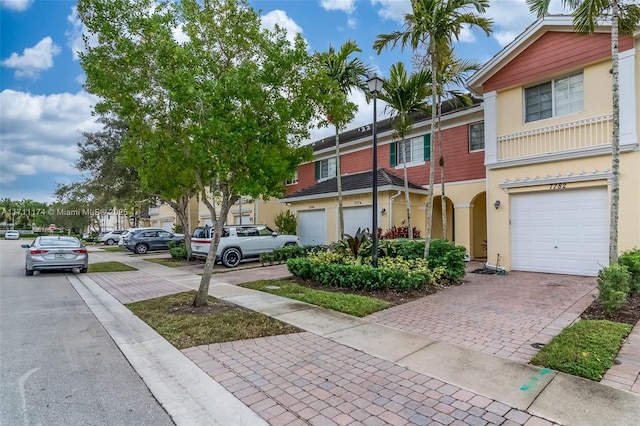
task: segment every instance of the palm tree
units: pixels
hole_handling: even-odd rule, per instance
[[[612,145],[612,172],[611,193],[609,263],[615,265],[618,261],[618,227],[619,205],[620,144],[619,133],[620,126],[619,93],[619,73],[618,34],[632,35],[640,22],[640,6],[632,4],[626,5],[621,0],[562,0],[563,7],[573,10],[573,24],[576,31],[581,34],[590,34],[594,33],[599,20],[610,17],[611,21],[612,89],[613,102]],[[527,0],[528,7],[540,18],[545,16],[549,8],[550,0]]]
[[[409,76],[402,62],[398,62],[391,66],[389,78],[383,84],[382,93],[377,96],[386,103],[385,112],[390,112],[393,129],[393,138],[401,140],[401,147],[406,143],[405,138],[413,126],[412,114],[421,110],[426,113],[429,105],[425,101],[430,92],[430,78],[427,72],[422,70]],[[403,163],[405,200],[407,213],[408,234],[409,239],[413,239],[413,227],[411,217],[411,210],[408,185],[407,166],[405,157]],[[399,157],[404,148],[398,150]]]
[[[489,0],[412,0],[412,13],[405,15],[405,30],[379,35],[374,43],[373,48],[379,53],[390,44],[393,49],[399,42],[402,48],[408,45],[415,51],[421,49],[426,49],[425,62],[429,63],[432,75],[436,75],[441,58],[450,52],[453,39],[457,39],[464,26],[479,27],[489,36],[492,25],[491,20],[478,15],[484,13],[489,4]],[[428,258],[431,236],[434,179],[435,175],[435,164],[433,160],[434,144],[432,143],[430,149],[430,162],[429,185],[427,207],[425,245],[424,257]],[[431,78],[432,90],[432,135],[434,125],[440,109],[438,105],[438,78]],[[476,10],[477,14],[469,11],[470,7]]]
[[[338,197],[338,208],[339,238],[341,239],[344,233],[344,222],[341,175],[341,166],[339,142],[339,132],[352,119],[357,108],[355,104],[347,101],[347,96],[355,89],[366,90],[365,77],[371,74],[371,69],[358,58],[349,59],[351,54],[362,51],[353,40],[347,40],[337,53],[331,45],[324,57],[323,63],[327,76],[337,85],[337,93],[331,94],[327,108],[327,121],[333,124],[335,128],[336,174]]]
[[[447,217],[445,187],[445,162],[443,153],[441,129],[442,107],[443,97],[447,97],[452,104],[463,106],[470,106],[472,102],[470,94],[460,91],[459,88],[464,87],[466,78],[470,73],[479,69],[480,64],[474,61],[463,60],[455,57],[453,50],[451,50],[448,56],[443,57],[439,65],[438,84],[439,90],[437,103],[439,110],[437,116],[436,132],[438,149],[440,154],[439,158],[441,189],[441,203],[443,234],[443,239],[447,240]],[[431,79],[431,73],[429,73],[429,79]]]

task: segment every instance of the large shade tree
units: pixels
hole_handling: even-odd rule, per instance
[[[337,52],[331,45],[328,52],[322,54],[322,63],[325,71],[330,80],[334,83],[333,90],[328,91],[325,101],[326,118],[329,123],[333,124],[335,132],[336,178],[338,197],[338,229],[339,239],[344,235],[344,221],[342,187],[341,170],[340,145],[339,133],[354,117],[357,107],[353,102],[348,101],[347,96],[354,90],[366,90],[365,78],[371,74],[371,68],[363,63],[361,59],[350,57],[354,54],[362,51],[353,40],[347,40]]]
[[[389,112],[393,130],[393,138],[400,142],[396,151],[397,163],[403,163],[403,169],[405,200],[408,230],[408,237],[413,240],[413,229],[410,197],[408,183],[407,160],[407,145],[406,137],[412,130],[416,113],[428,114],[429,106],[427,99],[431,90],[429,74],[424,70],[420,70],[410,76],[402,62],[397,62],[391,66],[388,79],[383,83],[382,90],[378,97],[386,103],[385,112]]]
[[[415,52],[419,51],[427,53],[424,55],[425,61],[422,65],[425,69],[429,68],[432,75],[438,75],[438,64],[449,54],[453,40],[458,38],[463,28],[472,27],[480,28],[489,36],[492,26],[492,21],[485,17],[481,16],[489,5],[489,0],[412,0],[412,13],[406,14],[404,18],[404,30],[378,35],[372,47],[379,53],[389,46],[393,48],[399,44],[403,49],[408,46]],[[433,194],[435,173],[434,152],[434,143],[430,143],[430,157],[429,182],[427,206],[424,258],[428,257],[431,239],[433,207]],[[437,115],[440,110],[438,103],[438,78],[431,78],[432,132],[433,136],[435,124],[438,120]]]
[[[581,34],[590,34],[594,33],[598,24],[604,20],[609,20],[611,25],[612,87],[613,120],[612,127],[612,169],[610,223],[609,259],[610,264],[616,264],[618,260],[618,228],[619,206],[620,154],[619,60],[619,34],[631,35],[636,31],[640,21],[640,5],[632,3],[628,4],[620,0],[561,0],[562,5],[572,11],[574,29]],[[540,18],[544,17],[549,10],[550,0],[526,0],[531,10]]]
[[[86,50],[81,56],[81,63],[87,74],[86,90],[101,97],[98,112],[113,111],[118,117],[126,117],[129,128],[126,149],[139,150],[141,158],[153,151],[164,150],[184,168],[191,171],[198,188],[198,195],[210,212],[214,231],[201,282],[194,302],[196,306],[206,304],[209,284],[224,223],[230,208],[242,194],[257,198],[283,195],[285,180],[291,177],[300,163],[311,159],[311,149],[300,145],[309,133],[310,124],[319,118],[319,100],[327,82],[317,55],[310,56],[303,39],[298,35],[293,43],[287,40],[286,32],[278,28],[272,31],[262,28],[259,15],[244,0],[184,0],[179,3],[136,0],[117,2],[110,0],[78,0],[79,14],[88,31]],[[161,138],[167,127],[171,126],[171,137]],[[89,44],[90,36],[96,36],[98,45]]]

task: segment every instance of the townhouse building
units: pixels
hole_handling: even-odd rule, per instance
[[[404,167],[406,162],[410,197],[412,225],[425,234],[427,194],[430,162],[436,160],[432,236],[439,239],[443,234],[439,157],[442,152],[444,159],[447,238],[466,247],[470,257],[484,257],[483,243],[486,239],[486,213],[483,108],[479,99],[475,99],[471,107],[463,108],[449,102],[443,106],[442,133],[442,144],[432,141],[430,117],[416,116],[412,131],[404,141],[394,139],[391,120],[387,119],[377,122],[377,166],[378,198],[376,215],[378,226],[384,231],[394,226],[407,226],[407,217],[404,186]],[[335,137],[328,137],[313,143],[314,161],[300,165],[295,181],[287,185],[287,193],[282,200],[297,216],[301,244],[325,244],[341,239],[338,229],[338,196],[337,189]],[[352,236],[358,228],[372,229],[373,217],[372,196],[373,168],[372,124],[345,132],[340,135],[340,152],[344,221],[344,232]],[[430,143],[434,143],[435,159],[430,159]]]
[[[468,82],[468,86],[484,99],[486,190],[488,207],[487,212],[488,258],[508,269],[586,275],[594,275],[608,263],[612,162],[612,72],[610,26],[602,25],[591,36],[574,33],[571,16],[549,16],[534,23],[479,70]],[[638,147],[638,124],[640,120],[640,31],[631,36],[619,36],[620,132],[619,251],[640,247],[640,151]]]

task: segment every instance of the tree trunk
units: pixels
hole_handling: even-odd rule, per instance
[[[429,160],[430,164],[429,173],[429,182],[425,229],[426,230],[425,241],[424,258],[428,259],[431,240],[432,229],[433,199],[435,173],[434,152],[434,130],[437,113],[436,103],[437,101],[437,93],[438,87],[436,75],[435,46],[431,39],[429,47],[429,56],[431,61],[432,85],[432,103],[431,110],[432,114],[431,127],[431,132],[430,155]]]
[[[443,239],[447,241],[447,211],[446,206],[445,183],[445,178],[444,167],[445,163],[443,154],[442,139],[441,129],[442,105],[442,101],[439,95],[438,97],[438,103],[437,126],[437,134],[440,157],[439,160],[440,171],[441,187],[441,208],[443,231]]]
[[[612,171],[611,194],[610,225],[609,260],[610,265],[618,264],[618,227],[619,205],[619,185],[620,163],[620,141],[619,128],[620,124],[619,95],[619,67],[618,44],[619,5],[617,0],[612,0],[612,7],[611,41],[612,63],[613,121],[612,150]]]
[[[411,216],[411,212],[410,197],[408,183],[408,174],[407,170],[406,157],[403,162],[404,166],[403,169],[404,177],[404,181],[405,201],[407,213],[408,237],[409,239],[413,239],[413,228]],[[403,150],[404,148],[405,140],[403,138],[402,143]]]
[[[342,240],[344,233],[344,225],[343,202],[342,192],[341,171],[340,151],[339,144],[339,130],[337,125],[335,125],[336,132],[335,137],[336,163],[336,178],[338,197],[338,239]]]

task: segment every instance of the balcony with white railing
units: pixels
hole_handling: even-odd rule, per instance
[[[148,209],[148,212],[149,216],[155,216],[159,215],[159,207],[152,207]]]
[[[612,114],[585,119],[499,136],[497,140],[498,161],[504,161],[521,159],[559,153],[577,152],[611,144],[612,134]]]

